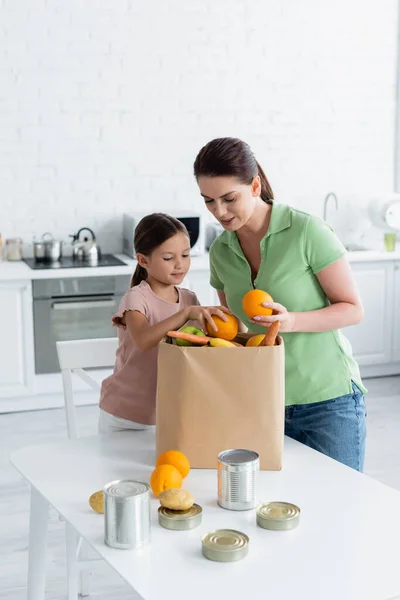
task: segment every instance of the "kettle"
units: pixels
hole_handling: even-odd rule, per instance
[[[101,257],[101,250],[98,244],[97,244],[94,232],[89,228],[83,227],[74,235],[69,236],[73,238],[72,242],[73,248],[73,258],[75,259],[84,261],[92,263],[96,263]],[[91,234],[92,238],[90,241],[86,235],[83,240],[84,241],[80,240],[80,234],[84,231],[87,231]]]

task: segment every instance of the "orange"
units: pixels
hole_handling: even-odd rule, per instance
[[[182,485],[182,476],[178,470],[174,466],[170,465],[160,465],[155,468],[151,475],[150,481],[150,485],[153,492],[157,497],[162,492],[169,489],[180,489]]]
[[[256,316],[267,316],[272,314],[272,309],[261,306],[265,302],[269,303],[273,302],[272,297],[266,292],[262,290],[256,289],[250,291],[246,293],[242,300],[242,306],[244,311],[248,317],[253,318]]]
[[[182,452],[175,450],[171,450],[165,452],[159,456],[156,462],[156,466],[165,465],[171,465],[175,467],[180,473],[183,479],[189,474],[190,470],[190,463],[188,459]]]
[[[235,316],[228,314],[224,314],[229,320],[225,321],[221,318],[217,316],[212,316],[213,319],[218,329],[214,330],[208,322],[206,322],[206,327],[208,335],[212,337],[224,339],[229,341],[233,340],[236,336],[238,332],[238,321]]]
[[[265,334],[257,334],[248,339],[247,344],[246,342],[246,347],[258,347],[261,343],[265,336]]]

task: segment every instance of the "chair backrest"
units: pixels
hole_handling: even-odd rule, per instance
[[[73,390],[72,373],[76,374],[94,390],[100,392],[100,386],[99,382],[88,374],[84,369],[93,368],[112,367],[115,362],[115,356],[118,345],[118,338],[106,338],[65,341],[56,342],[59,363],[62,377],[66,415],[68,438],[78,438],[78,430]]]

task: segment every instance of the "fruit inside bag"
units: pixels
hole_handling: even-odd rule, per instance
[[[220,347],[235,347],[233,346],[245,347],[250,339],[257,339],[257,343],[249,345],[252,346],[273,346],[279,344],[278,337],[279,325],[279,321],[275,321],[266,331],[265,335],[261,334],[243,333],[237,333],[233,340],[229,341],[221,338],[211,337],[199,334],[191,334],[181,330],[177,331],[170,331],[166,334],[171,344],[173,339],[178,346],[197,346]]]

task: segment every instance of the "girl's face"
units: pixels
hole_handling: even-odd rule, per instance
[[[224,229],[231,231],[237,231],[246,224],[252,215],[257,202],[261,194],[261,184],[259,176],[255,177],[250,185],[240,183],[235,177],[222,176],[210,177],[201,176],[198,180],[198,186],[208,209],[219,222]]]
[[[166,285],[179,285],[185,277],[190,267],[190,241],[186,234],[179,232],[174,235],[159,246],[148,256],[141,254],[137,254],[137,259],[140,265],[146,269],[148,273],[148,277],[152,278]]]

